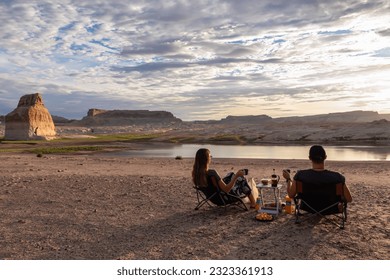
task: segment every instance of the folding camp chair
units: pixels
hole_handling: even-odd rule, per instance
[[[248,212],[248,208],[243,199],[244,198],[228,193],[224,192],[217,187],[211,188],[212,187],[197,186],[193,186],[196,192],[198,204],[196,205],[195,210],[199,210],[204,204],[208,204],[210,206],[225,206],[225,210],[227,206],[236,206]]]
[[[300,223],[304,215],[301,210],[308,212],[306,217],[311,217],[314,215],[319,215],[327,220],[343,229],[347,218],[347,203],[344,196],[344,184],[342,183],[333,184],[315,183],[309,183],[298,181],[296,181],[297,194],[294,198],[296,206],[295,213],[296,223]],[[336,219],[331,217],[337,217]]]

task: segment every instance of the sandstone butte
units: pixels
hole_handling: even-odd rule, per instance
[[[36,93],[22,96],[19,101],[17,108],[5,116],[5,134],[4,138],[7,140],[25,140],[40,139],[49,140],[55,138],[56,134],[55,126],[51,115],[48,110],[44,105],[41,94]]]

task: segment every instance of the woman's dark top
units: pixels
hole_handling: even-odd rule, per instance
[[[221,178],[217,171],[213,169],[209,169],[207,172],[207,184],[208,182],[207,190],[205,190],[205,194],[208,198],[217,192],[220,194],[214,195],[214,196],[210,198],[210,201],[217,205],[222,205],[232,203],[236,201],[229,197],[231,196],[226,196],[226,195],[222,190],[221,192],[218,186],[218,183],[221,179]],[[214,185],[212,178],[215,178],[215,182],[217,185]]]
[[[215,188],[214,184],[213,186],[212,177],[216,178],[215,179],[215,181],[218,185],[219,180],[221,180],[221,178],[217,171],[213,169],[209,169],[208,171],[207,169],[207,179],[208,187]]]

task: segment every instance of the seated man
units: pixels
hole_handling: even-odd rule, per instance
[[[346,202],[351,202],[352,198],[351,194],[348,188],[345,184],[345,177],[337,172],[326,170],[324,162],[327,157],[323,146],[315,145],[310,148],[309,154],[309,158],[312,163],[312,169],[301,170],[296,173],[293,181],[291,180],[290,173],[286,171],[283,171],[283,176],[287,181],[287,192],[290,198],[294,198],[297,193],[297,181],[309,183],[314,184],[324,183],[325,184],[332,184],[343,183],[343,191]]]

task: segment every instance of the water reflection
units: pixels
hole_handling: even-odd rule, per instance
[[[162,146],[157,146],[151,145],[145,149],[124,151],[116,155],[143,157],[172,157],[181,156],[184,158],[193,158],[197,150],[204,147],[210,149],[214,158],[246,158],[269,159],[308,159],[308,153],[310,146],[282,146],[278,145],[272,146],[250,146],[228,145],[206,145],[192,144],[174,145],[169,144]],[[349,161],[369,161],[376,160],[385,161],[390,160],[390,146],[325,146],[326,151],[328,156],[328,160]]]

